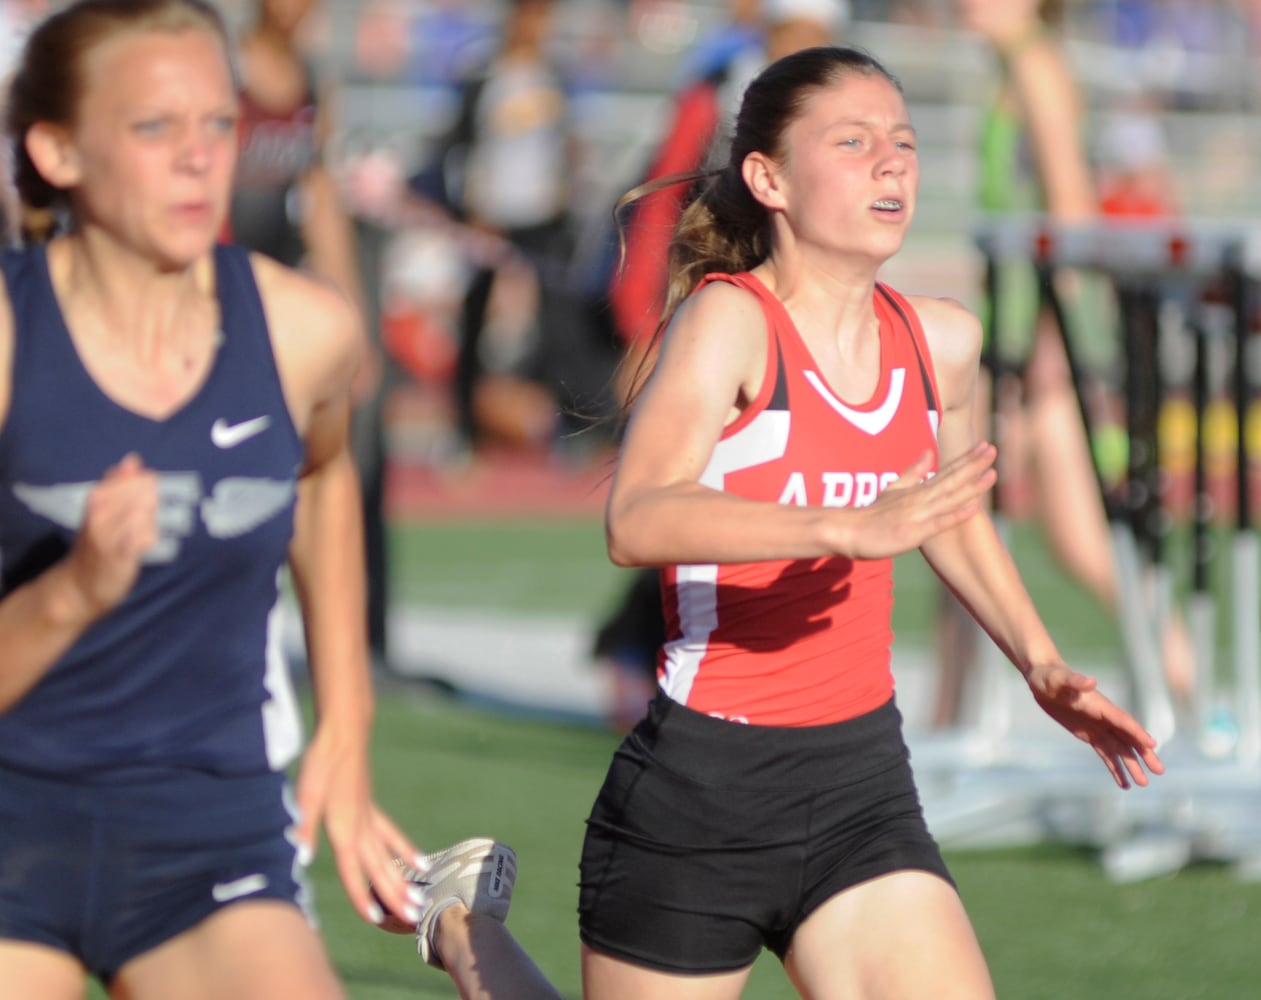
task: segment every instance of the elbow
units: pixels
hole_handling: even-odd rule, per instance
[[[628,517],[620,506],[610,505],[605,517],[605,536],[607,553],[611,562],[618,567],[631,568],[647,565],[641,545],[637,540],[637,534],[634,529],[634,518]]]
[[[639,564],[634,557],[632,548],[628,546],[623,532],[616,529],[612,519],[606,519],[605,531],[606,547],[609,559],[614,565],[624,568],[635,567]]]

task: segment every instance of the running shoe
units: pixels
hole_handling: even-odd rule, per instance
[[[442,964],[433,945],[432,935],[439,915],[450,905],[460,901],[473,913],[482,914],[503,922],[507,915],[517,872],[517,860],[513,849],[490,838],[473,838],[434,853],[420,856],[420,871],[404,864],[400,865],[406,880],[421,890],[424,900],[421,906],[423,916],[416,929],[418,955],[428,964],[442,970]]]

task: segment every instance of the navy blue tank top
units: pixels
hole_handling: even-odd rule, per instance
[[[159,474],[159,542],[150,553],[133,590],[119,606],[91,626],[30,692],[0,717],[0,768],[88,782],[140,780],[188,769],[228,776],[281,769],[300,749],[299,719],[280,645],[278,604],[293,523],[297,475],[305,454],[284,399],[264,313],[248,254],[239,248],[219,246],[214,258],[222,337],[206,381],[177,412],[160,421],[121,407],[99,388],[80,360],[53,291],[45,247],[6,252],[0,260],[14,315],[15,333],[11,404],[0,435],[0,594],[7,594],[65,555],[82,521],[87,494],[106,471],[130,451]]]

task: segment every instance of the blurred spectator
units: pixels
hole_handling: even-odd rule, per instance
[[[435,83],[456,86],[466,77],[472,67],[482,64],[493,56],[496,40],[492,30],[471,12],[465,0],[436,0],[411,21],[410,34],[411,60],[409,70],[409,78],[418,83]]]
[[[500,47],[491,59],[462,82],[455,124],[441,142],[432,167],[413,180],[416,192],[441,202],[469,228],[505,242],[513,251],[496,259],[479,256],[463,302],[454,391],[460,453],[469,455],[483,437],[542,447],[568,444],[568,432],[583,422],[579,415],[599,393],[612,365],[587,328],[581,298],[571,283],[573,231],[568,202],[575,155],[568,97],[560,71],[549,54],[548,42],[553,28],[554,0],[512,0],[504,22]],[[487,361],[494,345],[490,323],[496,293],[510,294],[515,287],[515,307],[498,312],[534,316],[527,334],[534,342],[498,350],[510,358],[489,375]]]
[[[840,0],[761,0],[759,8],[759,40],[756,45],[728,46],[726,61],[715,62],[704,76],[688,81],[675,97],[671,118],[642,181],[649,186],[666,177],[695,170],[715,155],[715,144],[731,121],[746,85],[763,65],[792,52],[831,41],[848,20],[848,5]],[[638,200],[632,217],[625,221],[626,244],[623,264],[611,281],[610,303],[618,335],[627,348],[620,394],[624,398],[642,364],[656,328],[665,296],[666,249],[686,191],[669,185]],[[730,7],[736,39],[743,35],[744,4],[735,0]]]
[[[702,38],[684,54],[680,62],[676,83],[677,90],[723,69],[746,52],[759,50],[764,43],[759,0],[727,0],[726,17],[717,29]]]
[[[48,9],[48,0],[3,0],[0,4],[0,78],[6,82],[21,52],[30,28]]]
[[[48,10],[48,0],[0,0],[0,94],[7,90],[9,77],[21,53],[30,28]],[[21,211],[9,174],[8,156],[0,164],[0,245],[7,243],[15,234]]]
[[[1179,211],[1175,180],[1169,157],[1168,145],[1158,113],[1150,100],[1137,100],[1123,105],[1103,118],[1100,134],[1098,162],[1099,166],[1100,210],[1106,216],[1116,218],[1157,218],[1177,215]]]
[[[326,163],[326,143],[332,132],[329,91],[320,89],[301,41],[318,0],[257,0],[251,21],[239,39],[241,79],[241,143],[229,220],[231,239],[290,266],[303,266],[329,280],[360,306],[369,337],[379,339],[378,254],[360,245],[334,176]],[[388,574],[383,502],[385,456],[379,350],[370,350],[357,380],[352,443],[360,474],[368,584],[367,628],[372,656],[379,667],[388,664],[386,625]]]

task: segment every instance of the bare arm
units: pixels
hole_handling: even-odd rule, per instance
[[[297,789],[301,821],[297,837],[314,851],[321,823],[326,829],[348,897],[363,918],[378,924],[383,916],[369,893],[370,883],[394,913],[407,917],[406,887],[391,858],[413,858],[416,849],[373,803],[368,750],[374,707],[366,637],[364,566],[358,484],[349,445],[349,390],[363,345],[357,309],[337,290],[255,256],[255,261],[289,406],[306,445],[306,461],[299,484],[295,533],[290,548],[290,564],[303,618],[317,714],[316,728],[304,758]]]
[[[157,479],[133,456],[129,456],[107,474],[88,498],[83,525],[69,553],[35,578],[10,592],[0,602],[0,649],[5,650],[0,667],[0,713],[5,712],[33,688],[90,625],[116,606],[129,592],[139,572],[142,555],[156,540]],[[0,428],[7,414],[11,392],[14,337],[13,320],[7,295],[0,286]]]
[[[874,559],[915,548],[930,536],[971,513],[992,482],[992,449],[980,448],[928,482],[921,482],[931,463],[930,455],[908,471],[900,488],[887,490],[875,504],[862,509],[808,508],[742,499],[701,482],[723,429],[758,392],[766,369],[767,334],[761,311],[748,291],[717,283],[704,289],[683,306],[667,333],[658,367],[635,407],[614,479],[605,516],[610,557],[620,565],[726,562],[805,558],[841,554]]]
[[[35,578],[0,599],[0,647],[5,651],[0,673],[0,715],[32,689],[93,623],[105,615],[127,595],[138,576],[142,554],[156,542],[156,478],[141,466],[137,456],[128,456],[90,495],[84,524],[70,552]]]
[[[1164,769],[1154,750],[1155,742],[1136,720],[1096,690],[1096,680],[1069,669],[1056,649],[987,513],[979,511],[962,523],[927,540],[921,549],[932,567],[1017,667],[1043,710],[1079,739],[1091,745],[1119,786],[1148,783],[1147,771],[1159,774]],[[945,407],[938,438],[942,461],[967,450],[976,437],[973,400],[981,340],[980,323],[957,303],[919,298],[914,303],[926,333]]]
[[[1024,675],[1037,663],[1059,662],[1060,657],[1021,580],[1017,570],[986,511],[981,511],[958,527],[928,540],[922,547],[926,559]],[[981,344],[981,326],[976,317],[954,301],[918,297],[913,301],[928,337],[944,406],[938,435],[939,455],[943,465],[969,450],[979,438],[975,422],[975,396]]]

